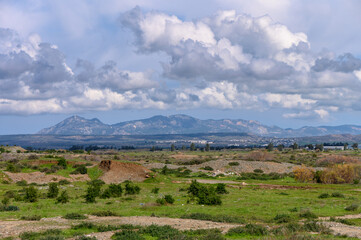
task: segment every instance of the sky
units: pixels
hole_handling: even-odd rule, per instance
[[[78,115],[88,118],[97,118],[108,124],[160,115],[185,114],[202,119],[236,119],[257,120],[264,124],[296,128],[303,126],[361,124],[361,29],[361,2],[357,0],[202,0],[197,1],[125,0],[82,1],[60,0],[45,1],[41,0],[0,0],[0,134],[35,133],[45,127],[49,127],[72,115]]]

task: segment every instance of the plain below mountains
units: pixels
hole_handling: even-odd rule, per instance
[[[354,135],[361,134],[361,126],[353,125],[330,126],[308,127],[308,126],[297,129],[285,129],[275,126],[268,126],[252,120],[233,120],[229,119],[213,120],[202,120],[185,115],[180,115],[162,116],[160,115],[145,119],[122,122],[113,125],[105,124],[96,118],[92,119],[88,119],[78,116],[73,116],[66,119],[52,127],[42,129],[38,134],[51,135],[144,135],[167,134],[213,133],[245,133],[271,137],[294,137],[317,136],[340,134],[352,134]]]

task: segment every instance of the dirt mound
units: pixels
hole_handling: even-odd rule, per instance
[[[99,166],[105,173],[99,178],[102,180],[106,183],[120,183],[126,180],[137,181],[142,181],[149,177],[150,170],[140,165],[135,164],[131,163],[125,163],[107,160],[103,160],[99,165]]]
[[[76,181],[86,181],[90,180],[90,179],[87,174],[81,175],[83,174],[77,174],[69,175],[69,178],[64,177],[62,176],[50,174],[46,174],[42,172],[23,173],[19,173],[3,172],[14,182],[18,182],[24,180],[28,183],[47,184],[45,183],[53,182],[57,182],[61,180],[67,180],[71,182]]]

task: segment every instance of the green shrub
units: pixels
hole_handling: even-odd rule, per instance
[[[304,218],[310,219],[314,219],[317,218],[317,215],[312,212],[309,210],[306,210],[302,211],[299,215],[299,217]]]
[[[62,191],[59,197],[58,196],[56,200],[57,202],[58,203],[64,204],[69,202],[69,196],[66,190]]]
[[[151,192],[151,193],[158,194],[160,189],[161,188],[156,187],[152,189]]]
[[[264,171],[260,169],[254,169],[254,171],[252,172],[257,173],[264,173]]]
[[[243,227],[239,227],[231,228],[226,234],[231,236],[234,235],[239,235],[246,234],[256,236],[261,236],[266,235],[268,234],[268,230],[264,227],[260,225],[254,224],[247,224],[247,225]]]
[[[117,197],[121,197],[122,195],[123,190],[122,189],[121,184],[110,184],[106,190],[101,194],[101,198],[106,198]]]
[[[28,216],[23,216],[22,215],[21,220],[32,221],[40,221],[42,217],[38,215],[32,215]]]
[[[239,166],[240,165],[239,162],[229,162],[228,165],[231,166]]]
[[[116,232],[112,237],[112,239],[117,240],[145,240],[145,238],[138,233],[134,231],[124,230],[126,231]]]
[[[327,234],[331,232],[330,231],[329,228],[328,228],[322,224],[317,222],[318,221],[307,221],[309,222],[305,222],[303,226],[304,231],[309,232],[316,232],[323,233]]]
[[[11,205],[1,205],[0,208],[0,212],[3,211],[18,211],[19,209],[19,207]]]
[[[91,215],[98,216],[98,217],[113,216],[118,216],[118,214],[116,214],[116,213],[109,210],[103,210],[105,211],[100,211],[92,213]]]
[[[287,175],[288,174],[270,173],[269,174],[252,172],[250,173],[241,173],[241,176],[236,179],[239,180],[277,180],[285,178]]]
[[[340,198],[345,198],[345,197],[342,193],[338,192],[335,192],[331,194],[331,197]]]
[[[38,199],[38,190],[33,186],[29,186],[31,187],[25,188],[25,193],[24,200],[27,202],[36,202]]]
[[[28,185],[27,182],[28,181],[22,180],[15,183],[17,184],[15,185],[20,186],[27,186]]]
[[[277,223],[287,223],[291,221],[292,219],[290,215],[284,214],[277,214],[274,218],[274,219],[276,222]]]
[[[357,204],[353,204],[345,208],[345,210],[350,211],[356,211],[359,207],[359,205]]]
[[[175,200],[171,195],[165,195],[164,198],[167,203],[172,204],[176,201]]]
[[[83,235],[78,237],[77,236],[76,240],[97,240],[97,238],[95,237],[91,237]]]
[[[244,224],[246,223],[244,219],[244,218],[237,216],[225,215],[221,214],[217,215],[212,215],[204,213],[192,213],[190,214],[182,215],[181,218],[186,219],[190,219],[203,220],[216,222],[231,223],[239,223]]]
[[[84,214],[76,213],[70,213],[66,214],[63,218],[68,219],[77,219],[75,220],[87,219],[87,218]]]
[[[125,194],[128,195],[132,195],[139,194],[140,190],[141,190],[139,186],[134,185],[131,181],[127,181],[125,185]]]
[[[50,182],[48,191],[47,196],[49,198],[56,198],[58,195],[59,191],[58,184],[56,183],[51,183]]]
[[[181,235],[182,235],[180,231],[172,227],[167,225],[163,226],[153,225],[149,225],[151,226],[148,226],[139,230],[139,233],[149,235],[153,237],[157,237],[159,240],[174,239],[178,236]]]
[[[209,166],[206,166],[202,169],[209,171],[213,171],[214,169],[213,168]]]
[[[63,169],[67,169],[67,163],[65,159],[64,158],[60,158],[58,161],[57,165],[62,167]]]
[[[70,173],[72,174],[87,174],[87,169],[85,165],[83,164],[79,165],[76,165],[72,166],[76,169]]]
[[[61,180],[57,183],[60,185],[67,185],[71,183],[70,181],[63,179],[65,180]]]
[[[221,197],[217,195],[215,189],[211,186],[207,187],[203,185],[202,185],[195,180],[193,180],[188,190],[189,195],[193,198],[195,197],[197,198],[197,202],[198,204],[211,205],[220,205],[222,204]]]
[[[325,198],[329,198],[331,196],[327,193],[323,193],[319,195],[318,198],[322,198],[321,199]]]
[[[163,198],[159,198],[156,200],[156,204],[157,203],[161,205],[165,205],[166,203],[165,199]]]
[[[228,191],[226,189],[226,184],[222,183],[218,183],[216,186],[216,190],[215,190],[217,194],[228,194]]]

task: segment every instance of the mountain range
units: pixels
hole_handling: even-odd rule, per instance
[[[86,119],[79,116],[73,116],[66,119],[52,127],[42,129],[38,134],[49,135],[139,135],[168,134],[210,133],[245,133],[271,137],[294,137],[319,136],[337,134],[352,134],[354,135],[361,134],[361,126],[353,125],[327,126],[312,127],[307,126],[297,129],[285,129],[275,126],[270,126],[264,125],[257,121],[237,119],[237,120],[226,119],[216,120],[210,119],[206,120],[202,120],[186,115],[177,114],[179,115],[164,116],[160,115],[145,119],[122,122],[110,125],[102,123],[99,119],[95,118],[91,119]]]

